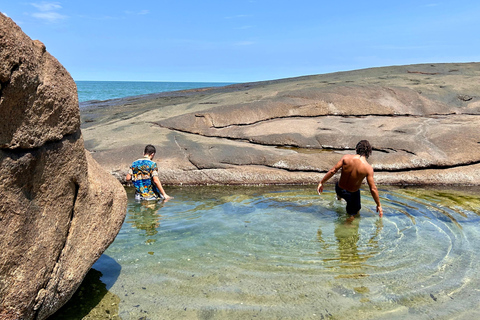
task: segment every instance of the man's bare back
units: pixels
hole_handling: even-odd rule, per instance
[[[370,164],[366,161],[371,152],[371,147],[368,141],[363,140],[358,143],[356,148],[357,154],[353,155],[344,155],[336,165],[326,173],[324,177],[320,182],[317,188],[319,194],[323,193],[323,184],[332,177],[337,171],[341,169],[341,175],[338,183],[338,187],[350,193],[356,193],[360,188],[364,179],[367,178],[367,182],[372,196],[377,205],[377,211],[381,217],[383,214],[383,210],[381,206],[377,189],[374,180],[374,171]],[[361,201],[358,194],[358,206]]]
[[[360,189],[362,183],[365,177],[366,177],[370,174],[373,174],[373,170],[371,166],[367,163],[365,158],[358,155],[345,155],[340,161],[342,162],[341,167],[342,170],[341,175],[339,182],[339,186],[344,189],[350,192],[354,192]]]

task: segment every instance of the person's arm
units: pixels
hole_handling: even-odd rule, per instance
[[[323,191],[323,184],[329,180],[330,178],[334,176],[339,169],[343,166],[344,158],[343,156],[342,159],[332,168],[328,171],[320,182],[317,188],[317,191],[320,195]]]
[[[158,189],[164,198],[165,200],[172,199],[172,197],[168,196],[165,192],[159,179],[158,176],[154,176],[152,179],[154,184],[155,184]]]
[[[127,185],[130,185],[131,181],[132,183],[132,179],[133,171],[131,167],[130,167],[127,174],[125,178],[125,181]]]
[[[383,210],[381,206],[379,195],[374,181],[373,174],[374,174],[373,169],[371,169],[366,178],[367,178],[367,182],[369,186],[371,194],[377,206],[377,210],[376,210],[379,214],[380,217],[383,216]]]

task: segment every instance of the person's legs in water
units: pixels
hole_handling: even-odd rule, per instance
[[[343,198],[346,202],[347,203],[346,208],[346,212],[350,215],[350,219],[354,220],[354,216],[358,214],[361,208],[360,189],[355,192],[350,192],[339,187],[337,182],[335,186],[335,187],[336,192],[338,200]]]

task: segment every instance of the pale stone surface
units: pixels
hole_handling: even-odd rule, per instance
[[[31,40],[8,18],[0,13],[0,55],[2,62],[0,74],[0,235],[0,319],[45,319],[63,305],[73,294],[92,265],[114,239],[121,227],[126,213],[126,196],[124,188],[110,175],[101,169],[85,149],[79,126],[79,114],[75,83],[68,73],[45,49],[40,43]]]
[[[218,88],[174,92],[95,103],[86,103],[82,110],[82,125],[87,147],[102,166],[122,181],[131,162],[142,153],[144,144],[151,143],[157,146],[162,181],[167,184],[221,184],[314,183],[346,153],[352,153],[357,142],[367,138],[375,148],[369,161],[373,164],[378,181],[391,184],[480,184],[477,166],[480,162],[480,97],[480,63],[462,64],[431,64],[378,68],[254,83],[241,84]]]

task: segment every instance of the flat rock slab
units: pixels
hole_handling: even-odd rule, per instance
[[[480,120],[480,63],[435,64],[377,68],[264,82],[241,84],[218,88],[182,91],[122,99],[110,102],[89,103],[81,109],[82,125],[87,147],[101,165],[122,180],[130,163],[141,154],[144,144],[151,143],[157,146],[162,182],[169,184],[252,184],[275,183],[314,183],[346,153],[353,153],[357,142],[365,138],[373,144],[374,152],[370,159],[379,182],[394,184],[480,184],[477,166],[480,162],[480,132],[477,128]]]

